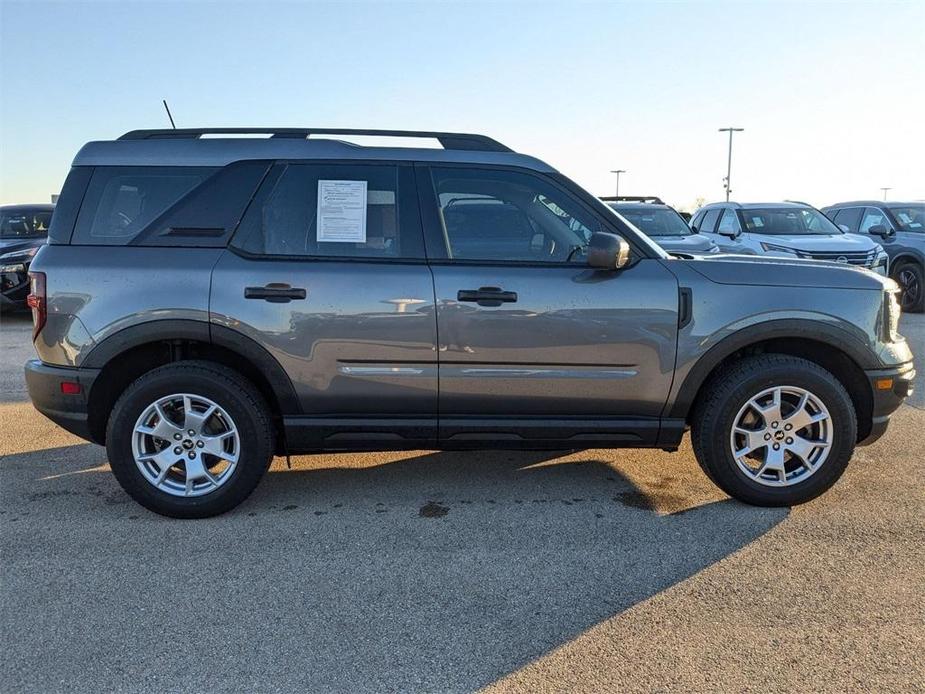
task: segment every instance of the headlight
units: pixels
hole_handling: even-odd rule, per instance
[[[760,245],[765,251],[786,253],[791,254],[795,256],[799,255],[797,251],[791,248],[763,242],[761,242]]]
[[[898,330],[901,310],[898,298],[899,290],[893,290],[884,292],[883,319],[883,330],[885,342],[890,343],[897,342],[900,337]]]
[[[0,261],[8,261],[6,262],[17,261],[22,262],[30,259],[35,256],[39,248],[38,246],[26,249],[21,249],[0,255]]]
[[[880,250],[875,259],[874,263],[874,267],[879,267],[881,266],[886,267],[888,263],[888,255],[884,250]]]

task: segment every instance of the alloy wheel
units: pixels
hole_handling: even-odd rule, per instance
[[[827,459],[833,443],[833,423],[828,410],[819,398],[806,389],[794,386],[777,386],[763,390],[747,401],[736,414],[730,437],[731,452],[740,470],[751,480],[764,486],[783,487],[801,483],[815,473]]]
[[[135,462],[146,481],[161,491],[175,496],[194,497],[211,493],[227,482],[235,471],[240,454],[240,438],[238,430],[230,415],[218,404],[200,395],[179,393],[162,397],[147,407],[137,419],[132,435],[132,450]]]

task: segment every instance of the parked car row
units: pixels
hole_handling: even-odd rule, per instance
[[[92,142],[81,149],[64,184],[48,237],[30,271],[36,359],[26,365],[26,382],[35,408],[71,432],[106,447],[112,471],[125,490],[145,507],[173,517],[207,517],[235,507],[257,486],[273,455],[334,450],[640,447],[676,450],[689,429],[695,454],[709,478],[731,495],[749,503],[776,506],[803,503],[835,484],[857,446],[877,439],[914,385],[911,348],[900,334],[896,284],[884,277],[786,253],[779,259],[718,253],[669,255],[623,216],[575,184],[553,167],[482,135],[383,131],[202,129],[131,132],[116,141]],[[843,234],[813,210],[731,206],[708,210],[714,235],[729,210],[745,234],[795,250],[811,235],[792,232],[789,215],[834,237]],[[338,140],[340,134],[436,138],[442,149],[357,146]],[[650,206],[637,218],[661,224],[662,238],[687,235],[673,210]]]
[[[655,197],[645,198],[601,198],[625,219],[647,234],[666,251],[676,254],[702,254],[725,253],[828,261],[864,268],[896,279],[901,291],[900,300],[902,311],[923,312],[925,305],[925,202],[909,203],[864,201],[840,203],[818,210],[802,202],[764,203],[718,202],[702,206],[686,225],[675,210]]]
[[[0,206],[0,310],[7,310],[24,306],[29,287],[28,272],[31,261],[40,247],[45,243],[54,205],[48,204],[33,204],[31,205],[8,205]]]

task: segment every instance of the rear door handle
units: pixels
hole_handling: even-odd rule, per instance
[[[518,297],[517,292],[505,291],[498,287],[481,287],[476,290],[459,290],[457,294],[457,300],[461,302],[477,302],[480,306],[493,307],[499,306],[503,303],[512,303],[517,301]]]
[[[308,296],[305,288],[293,288],[289,284],[281,283],[270,283],[262,287],[245,287],[244,294],[245,299],[261,299],[273,303],[287,303],[294,299],[304,299]]]

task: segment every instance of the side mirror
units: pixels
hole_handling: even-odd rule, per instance
[[[603,232],[597,232],[592,234],[588,243],[587,254],[588,265],[594,268],[606,270],[615,270],[620,269],[628,265],[630,258],[630,248],[628,242],[622,237],[615,234]]]
[[[693,233],[699,233],[699,230],[697,226],[695,225],[690,225],[690,227]]]
[[[741,233],[740,231],[736,230],[734,231],[721,231],[715,232],[721,235],[725,236],[733,240],[737,238]]]
[[[873,226],[868,229],[868,234],[879,236],[884,239],[894,237],[895,232],[891,229],[882,224],[878,224]]]

